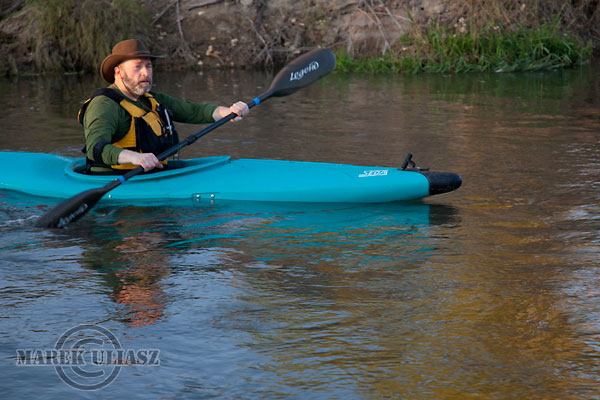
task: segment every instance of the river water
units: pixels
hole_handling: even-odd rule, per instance
[[[0,191],[0,386],[4,398],[62,398],[73,395],[83,398],[278,398],[559,399],[600,398],[600,64],[578,69],[536,73],[392,76],[331,75],[287,98],[274,98],[253,109],[246,120],[220,128],[183,151],[183,157],[226,154],[236,157],[285,159],[389,166],[400,165],[409,151],[419,166],[461,174],[464,184],[458,191],[407,204],[312,206],[253,204],[191,204],[147,207],[110,207],[101,205],[64,231],[33,228],[33,221],[52,206],[45,201]],[[101,82],[95,77],[67,76],[0,80],[0,150],[45,152],[78,157],[83,135],[75,119],[80,104]],[[157,73],[155,89],[186,99],[222,103],[250,99],[264,91],[273,76],[244,70],[197,73]],[[80,340],[105,334],[78,325],[106,328],[124,349],[157,354],[158,364],[130,357],[116,366],[102,363],[80,369],[51,365],[58,357],[39,352],[60,348],[59,339],[73,327]],[[180,136],[194,133],[200,127],[179,125]],[[18,165],[4,165],[1,174],[10,174]],[[87,345],[117,348],[107,341]]]

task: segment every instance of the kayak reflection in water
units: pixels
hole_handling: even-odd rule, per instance
[[[101,77],[110,84],[107,88],[97,89],[81,108],[78,118],[84,129],[87,164],[88,173],[103,174],[120,174],[141,165],[147,172],[155,168],[162,169],[168,164],[166,160],[160,162],[156,155],[178,143],[178,136],[172,121],[195,124],[212,123],[232,113],[238,115],[232,121],[239,121],[250,112],[246,102],[239,101],[228,107],[183,101],[158,92],[151,92],[153,75],[152,60],[165,57],[151,54],[140,40],[130,39],[118,43],[113,47],[112,53],[103,60],[100,70]]]

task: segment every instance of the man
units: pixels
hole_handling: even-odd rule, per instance
[[[86,144],[84,151],[87,157],[90,173],[121,173],[141,165],[147,171],[166,165],[166,160],[161,163],[156,156],[179,141],[171,121],[198,124],[215,122],[231,113],[239,115],[232,121],[239,121],[248,114],[249,110],[245,102],[237,102],[230,107],[181,101],[161,93],[150,92],[153,77],[152,60],[164,56],[151,55],[140,40],[131,39],[117,43],[112,50],[112,53],[103,60],[100,70],[102,78],[110,84],[107,88],[99,89],[84,104],[79,114],[79,121],[83,124]]]

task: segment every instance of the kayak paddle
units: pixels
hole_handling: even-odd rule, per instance
[[[335,56],[331,51],[324,49],[318,49],[305,54],[297,58],[282,68],[274,78],[268,90],[246,104],[251,108],[271,97],[280,97],[289,95],[302,88],[311,84],[334,69],[335,65]],[[87,213],[104,195],[136,175],[141,173],[145,170],[140,166],[118,177],[104,186],[99,188],[87,190],[65,200],[41,216],[36,222],[36,227],[63,228],[70,223],[77,220]],[[195,134],[189,136],[176,145],[166,150],[156,157],[161,161],[175,154],[181,149],[193,143],[198,139],[236,117],[236,113],[231,113],[225,117],[211,124]]]

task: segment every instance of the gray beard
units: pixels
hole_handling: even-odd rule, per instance
[[[124,85],[130,93],[131,93],[137,96],[141,96],[150,91],[152,84],[151,80],[150,79],[150,84],[145,88],[140,85],[142,84],[137,84],[137,85],[131,80],[129,78],[126,74],[122,73],[122,80]]]

